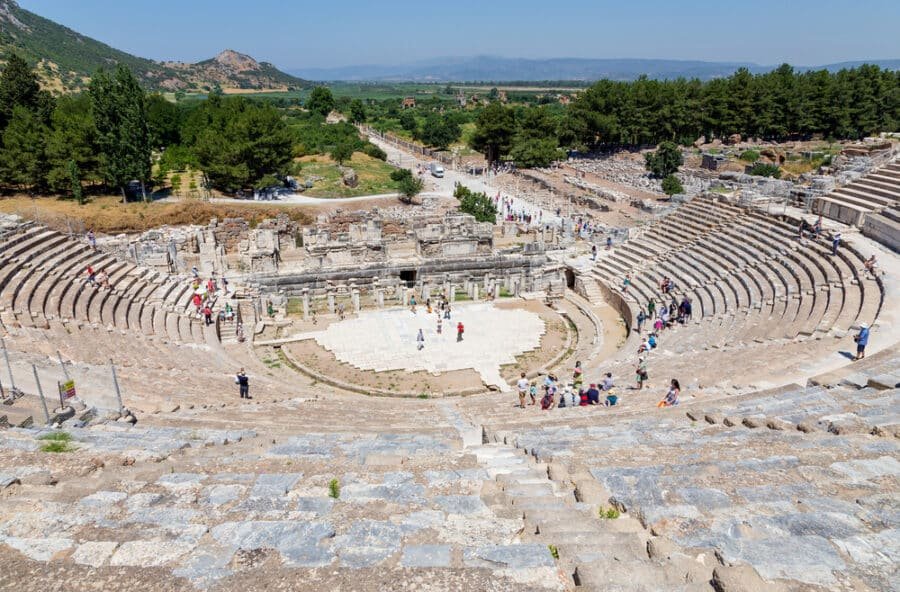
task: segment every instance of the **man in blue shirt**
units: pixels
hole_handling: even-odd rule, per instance
[[[857,352],[855,360],[859,360],[865,357],[865,348],[867,344],[869,336],[869,329],[868,324],[862,323],[858,334],[853,338],[857,345]]]

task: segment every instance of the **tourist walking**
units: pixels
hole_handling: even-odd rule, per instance
[[[592,261],[596,261],[597,253],[597,248],[595,243],[591,248],[592,257]]]
[[[459,342],[463,341],[464,327],[463,323],[459,322],[457,325],[457,342]]]
[[[648,318],[653,318],[656,310],[656,307],[655,300],[651,298],[647,305],[647,314]]]
[[[87,241],[90,247],[93,251],[97,250],[96,244],[96,240],[95,235],[93,229],[89,229],[86,235]]]
[[[660,401],[657,405],[658,408],[675,406],[679,404],[680,386],[679,381],[673,378],[671,380],[669,388],[663,400]]]
[[[832,238],[832,255],[836,257],[838,250],[841,240],[841,232],[836,232]]]
[[[640,335],[643,325],[647,318],[642,308],[637,315],[637,331]]]
[[[861,323],[859,332],[854,337],[854,341],[856,342],[857,350],[855,360],[859,360],[865,357],[865,349],[868,341],[870,330],[867,323]]]
[[[537,387],[536,383],[532,382],[530,385],[529,389],[529,393],[531,401],[532,406],[536,404]]]
[[[436,331],[438,335],[442,334],[442,319],[439,313],[438,312],[437,319],[437,327]]]
[[[877,269],[877,263],[876,256],[874,253],[871,257],[864,262],[864,272],[866,276],[871,275],[873,279],[877,278],[878,274]]]
[[[417,349],[421,351],[425,346],[425,340],[423,332],[424,331],[420,328],[417,335],[416,339],[417,343]]]
[[[627,293],[627,291],[630,285],[631,285],[631,281],[630,274],[626,274],[623,281],[623,286],[622,290],[623,294]]]
[[[212,311],[208,303],[203,309],[203,313],[205,320],[206,327],[212,325]]]
[[[251,399],[249,392],[249,378],[246,374],[244,368],[241,368],[237,374],[235,378],[235,383],[239,385],[239,390],[240,398],[245,399]]]
[[[517,382],[517,386],[519,401],[519,407],[523,410],[525,407],[525,402],[526,394],[530,386],[530,384],[526,377],[526,373],[522,371],[520,378]]]
[[[607,251],[611,250],[612,244],[612,239],[611,237],[607,237],[606,242],[606,249]]]
[[[642,390],[645,382],[647,381],[649,377],[647,369],[646,357],[642,355],[639,359],[636,369],[636,375],[637,389]]]

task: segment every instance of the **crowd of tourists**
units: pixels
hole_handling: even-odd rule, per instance
[[[544,375],[542,379],[529,380],[523,372],[516,384],[520,408],[525,409],[527,401],[530,397],[530,405],[540,405],[541,410],[549,410],[559,408],[598,405],[610,407],[617,405],[619,400],[612,374],[607,371],[599,382],[585,385],[583,369],[580,360],[575,366],[571,382],[562,382],[555,374],[549,373]]]

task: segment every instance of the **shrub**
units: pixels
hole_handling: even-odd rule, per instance
[[[655,153],[649,153],[645,154],[645,161],[646,169],[652,173],[656,178],[664,178],[674,174],[683,163],[683,156],[679,147],[674,142],[661,142]]]
[[[552,545],[548,545],[548,548],[552,557],[556,560],[560,559],[559,558],[559,554],[558,549],[555,545],[550,544]]]
[[[39,449],[44,452],[53,453],[62,453],[71,452],[77,449],[71,444],[72,436],[66,432],[53,432],[42,436],[37,439],[41,440],[46,442]]]
[[[756,162],[760,157],[760,153],[758,151],[750,149],[743,152],[739,155],[740,160],[747,162],[752,163]]]
[[[619,518],[621,514],[617,509],[613,508],[604,509],[602,506],[598,509],[599,518],[604,519],[610,519],[610,520]]]
[[[674,175],[669,175],[662,180],[662,189],[667,195],[671,195],[684,193],[684,189],[679,179]]]
[[[462,185],[457,185],[453,195],[460,201],[459,211],[473,215],[478,222],[491,222],[492,224],[496,222],[497,210],[492,200],[484,193],[479,193],[473,192]]]
[[[386,152],[371,142],[367,142],[362,149],[363,153],[373,158],[383,161],[387,161],[387,156]]]
[[[750,169],[749,174],[757,176],[772,177],[779,180],[781,176],[781,170],[777,165],[761,163],[757,163]]]
[[[339,499],[340,495],[340,485],[338,479],[332,479],[329,483],[329,497],[335,499]]]

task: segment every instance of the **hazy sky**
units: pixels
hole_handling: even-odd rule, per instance
[[[396,64],[443,56],[495,55],[509,57],[669,58],[816,65],[856,59],[900,58],[900,0],[757,0],[748,3],[725,0],[569,0],[565,1],[507,0],[344,0],[340,2],[296,0],[18,0],[21,6],[124,51],[159,60],[200,61],[229,47],[285,69],[364,64]]]

